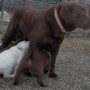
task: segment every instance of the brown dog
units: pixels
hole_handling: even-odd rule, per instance
[[[51,56],[52,56],[51,61],[51,67],[49,75],[51,77],[55,77],[57,76],[54,71],[55,67],[55,63],[57,54],[59,50],[59,48],[64,38],[65,34],[63,31],[63,28],[58,25],[59,24],[55,17],[55,10],[57,10],[58,18],[58,19],[62,24],[62,25],[66,31],[67,32],[69,32],[75,30],[77,27],[85,29],[90,29],[90,18],[86,15],[86,11],[84,7],[81,5],[75,2],[69,2],[51,8],[44,11],[40,11],[30,8],[24,8],[20,9],[15,12],[9,25],[8,29],[5,34],[2,40],[3,42],[3,43],[2,47],[4,48],[8,43],[10,39],[17,29],[18,28],[20,28],[21,32],[26,36],[29,41],[30,39],[30,47],[27,53],[23,59],[22,62],[19,67],[16,75],[15,82],[13,83],[17,84],[20,77],[22,73],[23,69],[27,68],[25,64],[26,62],[26,65],[29,60],[30,57],[32,61],[34,61],[39,65],[38,58],[35,57],[40,54],[37,54],[40,53],[41,53],[43,49],[49,52],[50,52]],[[33,67],[39,70],[36,71],[38,71],[42,68],[37,68],[37,66]],[[25,68],[20,68],[23,67]],[[36,53],[37,51],[38,53]]]

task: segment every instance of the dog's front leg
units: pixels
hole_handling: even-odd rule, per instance
[[[59,49],[57,49],[52,53],[51,62],[51,68],[49,73],[49,77],[56,78],[57,76],[57,74],[55,72],[55,65],[56,59]]]
[[[54,56],[51,61],[51,68],[49,73],[49,77],[56,78],[57,76],[57,74],[55,72],[55,68],[56,56]]]

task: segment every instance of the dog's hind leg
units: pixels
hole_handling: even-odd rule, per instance
[[[37,82],[38,82],[40,86],[44,87],[48,87],[47,86],[44,82],[43,77],[44,76],[43,73],[43,68],[33,67],[32,69],[34,74],[35,74],[37,78]]]
[[[28,65],[29,66],[27,61],[27,65],[25,61],[25,64],[23,61],[22,66],[21,64],[17,70],[14,82],[13,84],[16,85],[20,84],[19,83],[20,78],[24,71],[29,69]]]
[[[28,51],[27,53],[23,59],[22,60],[18,68],[17,69],[15,79],[13,84],[16,85],[20,84],[19,83],[20,78],[24,71],[28,70],[30,67],[31,61],[30,63],[29,56],[30,58],[30,53]]]
[[[44,73],[43,74],[44,69],[45,65],[46,67],[46,60],[48,59],[46,54],[45,53],[45,52],[37,50],[33,52],[33,59],[31,65],[31,70],[37,77],[37,82],[38,82],[40,86],[44,87],[48,87],[47,86],[44,81],[44,77],[43,79]]]

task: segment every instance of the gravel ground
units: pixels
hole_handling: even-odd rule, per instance
[[[39,83],[38,85],[35,77],[29,78],[31,77],[22,77],[20,80],[20,85],[16,86],[12,85],[14,79],[6,79],[0,78],[0,90],[90,90],[90,43],[89,39],[81,38],[83,39],[79,38],[72,38],[74,39],[67,38],[69,39],[65,39],[62,45],[59,53],[57,57],[56,68],[56,73],[58,74],[58,78],[56,79],[54,79],[48,78],[48,75],[45,75],[45,79],[48,85],[48,87],[43,88],[39,86]]]

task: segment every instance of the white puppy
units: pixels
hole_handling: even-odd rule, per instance
[[[23,41],[21,42],[15,46],[11,47],[10,49],[6,50],[1,53],[0,54],[0,74],[3,74],[3,77],[6,78],[11,78],[15,77],[16,72],[17,68],[20,63],[20,62],[25,55],[28,49],[29,45],[29,41]],[[13,71],[14,71],[12,75],[11,72]]]

